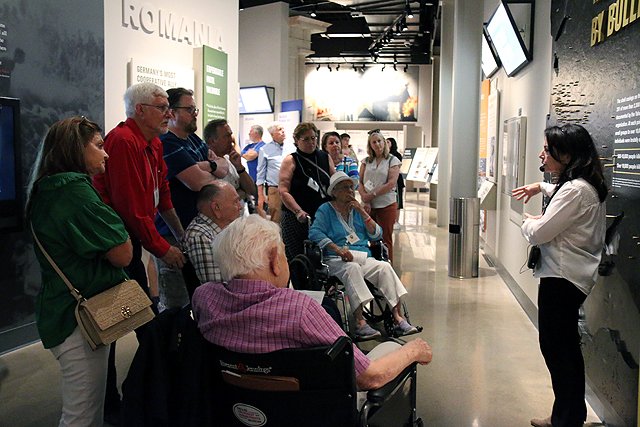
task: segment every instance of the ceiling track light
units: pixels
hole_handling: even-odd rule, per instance
[[[332,72],[332,69],[330,64],[327,64],[327,69],[328,67],[329,72]]]
[[[394,63],[393,67],[394,71],[397,71],[397,65]]]
[[[384,71],[386,66],[386,64],[384,64],[381,71]]]
[[[316,67],[316,71],[320,71],[319,70],[321,66],[319,63]]]
[[[317,17],[317,13],[316,12],[317,10],[315,6],[314,7],[311,12],[310,15],[313,18]]]
[[[364,73],[366,69],[366,67],[363,63],[361,71],[362,72]]]
[[[409,2],[409,0],[407,0],[405,4],[405,13],[408,18],[413,18],[414,16],[411,9]]]
[[[408,64],[405,64],[404,69],[405,74],[408,70]]]
[[[353,71],[357,71],[357,69],[355,63],[353,63],[352,66]]]
[[[340,67],[340,64],[338,64],[336,68],[336,71],[339,71]]]

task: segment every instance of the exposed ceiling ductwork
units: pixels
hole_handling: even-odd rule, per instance
[[[311,50],[315,52],[306,57],[308,64],[336,64],[343,63],[363,65],[376,63],[381,64],[430,64],[434,53],[439,53],[439,26],[440,8],[438,0],[335,0],[331,1],[309,0],[289,0],[290,16],[304,16],[331,24],[326,31],[318,34],[313,34],[311,38]],[[240,0],[240,9],[247,8],[276,2],[276,0]]]

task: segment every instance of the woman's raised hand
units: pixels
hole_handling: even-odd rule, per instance
[[[534,196],[541,192],[540,182],[531,184],[516,188],[512,190],[512,197],[514,197],[518,200],[522,200],[524,197],[524,202],[525,204]]]

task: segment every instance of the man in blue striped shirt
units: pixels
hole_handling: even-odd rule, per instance
[[[283,127],[278,124],[274,124],[268,128],[273,140],[273,141],[263,146],[259,153],[256,184],[258,185],[258,211],[264,216],[263,208],[265,200],[265,196],[264,189],[267,188],[267,201],[271,220],[276,223],[280,223],[281,211],[281,203],[280,196],[278,191],[280,167],[283,159],[283,146],[285,138],[285,132]]]

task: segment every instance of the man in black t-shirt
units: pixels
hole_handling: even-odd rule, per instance
[[[228,172],[228,166],[226,160],[216,156],[196,134],[198,109],[193,96],[193,91],[182,88],[174,88],[167,91],[169,105],[172,112],[168,127],[169,131],[160,137],[163,145],[163,158],[167,166],[167,178],[169,182],[172,202],[182,225],[185,229],[197,214],[196,201],[197,195],[201,188],[219,178],[224,178]],[[170,268],[158,259],[159,288],[160,292],[160,308],[181,307],[189,301],[181,271]],[[156,225],[160,233],[168,239],[174,239],[161,218],[157,218]],[[174,245],[179,242],[169,241]]]

